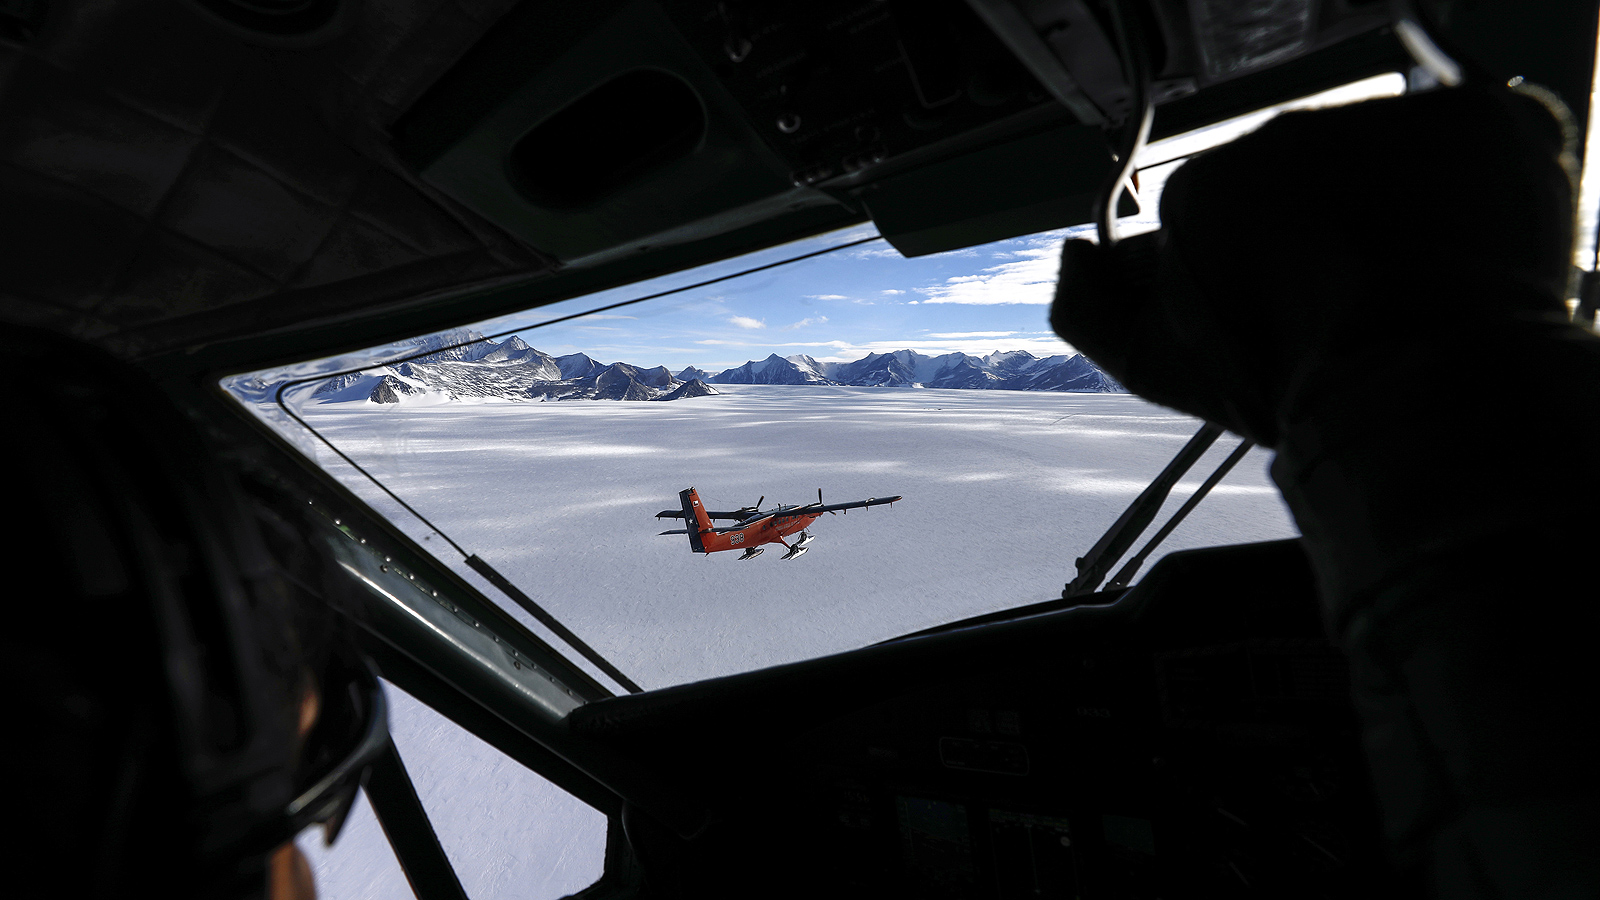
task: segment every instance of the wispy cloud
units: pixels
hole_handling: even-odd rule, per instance
[[[584,317],[584,320],[636,320],[638,317],[626,315],[596,313]]]
[[[977,274],[953,276],[941,284],[915,289],[924,296],[923,304],[1004,305],[1047,305],[1052,301],[1059,268],[1060,238],[1041,236],[1027,245],[1010,251],[1013,260],[981,269]]]
[[[885,258],[904,258],[900,252],[892,247],[870,247],[847,251],[851,257],[864,259]]]
[[[928,338],[937,339],[953,339],[986,338],[1008,337],[1019,333],[1014,331],[979,331],[975,332],[933,333],[927,335]]]
[[[796,322],[783,326],[783,330],[794,330],[813,325],[825,324],[828,320],[826,316],[820,316],[816,317],[808,317]]]
[[[859,240],[869,238],[880,237],[876,228],[869,225],[868,227],[860,228],[839,236],[840,243]]]
[[[905,290],[895,289],[885,289],[880,292],[886,295],[900,295],[905,293]]]
[[[851,299],[849,296],[836,294],[825,294],[821,295],[809,295],[809,299],[820,300],[846,300]]]
[[[744,329],[762,329],[766,327],[764,320],[756,319],[743,316],[730,316],[727,321],[731,324]]]

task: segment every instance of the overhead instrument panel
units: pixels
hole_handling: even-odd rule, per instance
[[[864,173],[891,158],[901,158],[938,141],[1047,104],[1051,98],[961,0],[858,0],[778,3],[707,0],[669,0],[664,4],[691,44],[746,113],[757,132],[788,165],[794,182],[806,184],[833,183]]]
[[[1175,106],[1162,120],[1191,126],[1350,80],[1346,57],[1337,76],[1318,67],[1273,82],[1281,97],[1232,87],[1252,75],[1305,61],[1321,49],[1353,37],[1380,35],[1370,54],[1389,70],[1402,53],[1385,31],[1388,5],[1350,0],[1155,0],[1122,4],[1084,0],[631,0],[572,5],[535,0],[518,6],[394,125],[396,149],[428,182],[570,267],[590,267],[759,228],[792,238],[870,218],[903,255],[916,256],[1089,221],[1113,166],[1124,125],[1148,104]]]

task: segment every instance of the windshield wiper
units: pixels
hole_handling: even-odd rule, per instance
[[[1221,427],[1206,422],[1086,554],[1076,560],[1077,576],[1062,592],[1063,599],[1091,593],[1100,585],[1113,565],[1123,556],[1155,517],[1176,483],[1196,463],[1223,432]],[[1152,547],[1146,547],[1142,554],[1147,554]]]
[[[1140,551],[1125,564],[1106,586],[1107,591],[1125,588],[1150,554],[1187,516],[1254,445],[1253,441],[1243,440],[1234,450],[1185,502]]]

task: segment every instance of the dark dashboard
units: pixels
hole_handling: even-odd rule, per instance
[[[764,893],[865,897],[1157,897],[1181,895],[1334,897],[1381,894],[1387,882],[1376,810],[1359,746],[1346,662],[1323,638],[1309,572],[1297,540],[1172,553],[1138,587],[1079,606],[894,641],[849,654],[584,706],[568,716],[573,732],[613,748],[707,803],[704,825],[688,836],[672,832],[637,808],[621,816],[644,881],[667,895],[723,896],[762,883]]]

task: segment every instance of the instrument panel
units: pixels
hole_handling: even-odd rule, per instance
[[[629,833],[647,873],[671,856],[684,897],[733,895],[759,878],[768,893],[866,897],[974,898],[1239,896],[1366,897],[1391,884],[1343,656],[1323,638],[1309,569],[1297,540],[1172,553],[1125,595],[1100,595],[1096,606],[1052,609],[882,644],[839,656],[592,705],[572,713],[578,731],[655,761],[663,773],[707,800],[708,822],[687,839],[636,828]]]
[[[1107,648],[1033,661],[949,691],[937,689],[880,703],[822,728],[811,739],[804,763],[817,797],[828,797],[829,858],[853,862],[841,868],[852,896],[904,895],[953,898],[1092,897],[1159,897],[1201,885],[1221,893],[1281,890],[1303,896],[1342,896],[1338,885],[1375,866],[1376,828],[1348,697],[1344,659],[1321,641],[1305,638],[1255,638],[1168,649]]]

